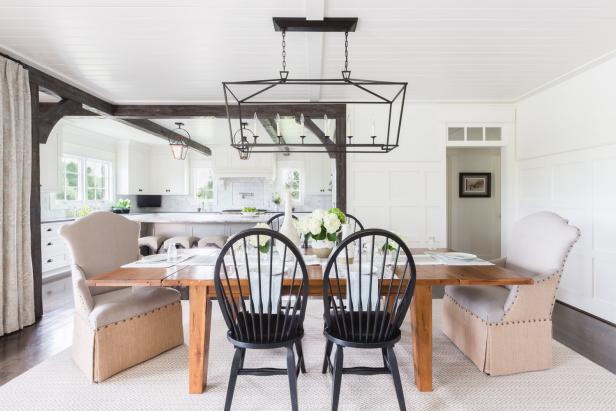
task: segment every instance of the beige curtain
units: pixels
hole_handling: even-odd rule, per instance
[[[0,335],[16,331],[35,322],[31,251],[30,216],[31,176],[31,166],[32,152],[30,92],[28,72],[21,65],[0,56],[0,158],[1,162],[0,173],[0,222],[1,226],[0,237]]]

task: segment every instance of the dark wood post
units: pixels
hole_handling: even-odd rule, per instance
[[[35,317],[38,321],[43,314],[42,293],[42,268],[41,245],[41,219],[40,186],[40,151],[39,128],[39,85],[30,79],[31,117],[32,158],[31,177],[30,216],[31,234],[31,251],[33,274],[34,302],[35,302]]]
[[[346,152],[337,152],[335,157],[336,171],[336,206],[344,212],[347,212],[346,196],[347,186],[346,187],[347,179],[347,169],[346,164],[347,156]],[[343,111],[336,119],[336,133],[335,140],[336,144],[345,144],[346,134],[346,104]]]

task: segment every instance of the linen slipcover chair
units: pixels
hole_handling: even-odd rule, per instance
[[[580,231],[557,214],[545,211],[532,214],[518,221],[513,228],[509,243],[507,256],[496,261],[500,266],[524,273],[534,279],[534,284],[510,286],[446,286],[443,304],[443,315],[442,330],[466,356],[470,358],[481,371],[493,375],[503,375],[551,368],[552,362],[552,313],[558,286],[568,254],[580,236]]]
[[[75,306],[72,353],[75,362],[91,381],[100,382],[121,371],[151,358],[183,343],[182,320],[180,295],[177,291],[165,288],[132,287],[87,287],[86,278],[113,270],[139,258],[138,242],[140,225],[120,215],[109,212],[95,212],[61,228],[60,233],[67,243],[72,255],[72,277]]]

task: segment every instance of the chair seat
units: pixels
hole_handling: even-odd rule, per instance
[[[226,242],[228,238],[227,236],[219,235],[215,235],[213,236],[208,236],[203,238],[198,241],[197,246],[199,248],[204,248],[210,246],[215,246],[219,248],[222,248]]]
[[[166,237],[160,236],[154,235],[156,236],[147,236],[139,238],[138,243],[138,247],[148,247],[154,255],[158,250],[159,250],[164,241],[165,241]]]
[[[345,324],[339,312],[337,318],[334,311],[330,311],[329,327],[325,331],[334,338],[355,343],[366,343],[382,342],[386,341],[383,336],[388,332],[386,328],[390,321],[391,316],[389,312],[370,312],[364,311],[344,312]],[[399,330],[393,330],[393,337],[389,339],[396,339],[399,335]],[[346,333],[344,325],[346,324]]]
[[[88,318],[90,324],[93,328],[98,329],[107,325],[138,316],[180,300],[180,293],[176,290],[167,288],[141,287],[125,288],[119,290],[93,296],[94,306]]]
[[[267,344],[273,341],[289,341],[303,336],[303,328],[299,327],[295,327],[295,331],[290,330],[291,324],[296,323],[300,321],[299,317],[295,315],[295,322],[292,315],[276,314],[269,316],[265,313],[260,321],[258,313],[252,314],[243,312],[239,314],[235,324],[242,333],[234,336],[234,340],[246,343],[260,343]]]
[[[507,288],[499,286],[445,286],[445,293],[461,306],[487,322],[497,322],[502,320],[504,316],[504,309],[507,298],[510,292]]]
[[[198,242],[198,238],[193,236],[175,236],[177,237],[172,237],[163,242],[163,250],[167,250],[170,244],[175,244],[183,248],[187,249],[191,248]]]

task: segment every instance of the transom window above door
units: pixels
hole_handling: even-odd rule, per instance
[[[498,143],[502,142],[502,127],[498,126],[477,126],[474,125],[470,126],[447,126],[447,141],[454,144],[459,143]]]

